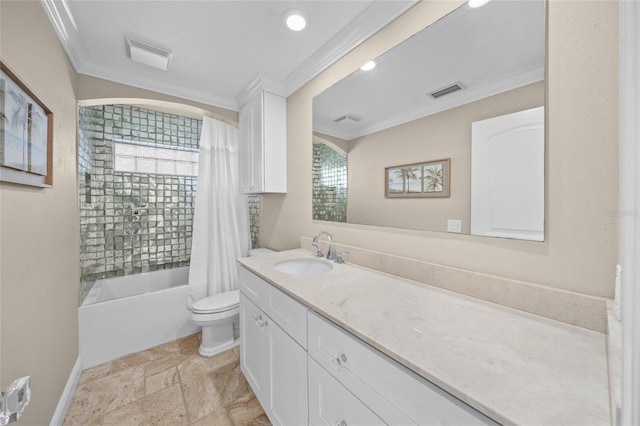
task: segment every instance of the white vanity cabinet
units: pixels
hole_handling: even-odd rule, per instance
[[[364,425],[497,425],[493,421],[323,317],[246,269],[241,268],[240,324],[241,328],[241,369],[273,424],[292,425],[337,425],[341,426]]]
[[[493,421],[362,341],[319,315],[310,311],[308,321],[309,387],[313,389],[320,385],[312,381],[311,368],[313,360],[325,369],[335,381],[334,387],[342,384],[353,396],[371,409],[383,424],[404,425],[498,425]],[[320,399],[316,401],[310,401],[310,418],[314,419],[314,412],[319,405],[329,403]],[[317,392],[310,391],[310,396],[318,396]],[[363,421],[355,424],[369,424]],[[330,411],[321,407],[321,411]],[[345,424],[354,424],[345,420]],[[325,383],[321,388],[328,388]],[[330,381],[324,377],[323,382]]]
[[[241,270],[240,320],[241,344],[241,369],[272,423],[278,425],[302,425],[308,423],[306,320],[307,308],[259,278],[245,270]],[[306,346],[302,346],[289,333],[295,334]],[[299,329],[304,328],[304,334],[300,335]]]
[[[309,356],[308,365],[309,395],[309,424],[317,426],[323,425],[330,426],[349,426],[360,425],[373,426],[386,424],[375,413],[341,384],[313,359]]]
[[[286,193],[287,166],[286,168],[286,98],[267,91],[261,90],[239,109],[240,173],[240,184],[242,193]]]

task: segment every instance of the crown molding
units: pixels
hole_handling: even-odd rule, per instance
[[[65,51],[73,67],[77,72],[80,65],[87,60],[89,56],[81,41],[73,18],[68,10],[61,2],[53,0],[40,0],[40,3],[44,10],[46,15],[49,20]]]
[[[259,74],[245,86],[236,97],[238,107],[241,108],[246,104],[261,91],[267,91],[283,97],[286,97],[284,93],[284,87],[282,83],[275,79],[271,79]]]
[[[391,2],[375,2],[346,27],[334,36],[306,60],[295,70],[284,79],[284,95],[288,97],[319,74],[397,18],[418,3],[420,0],[404,0]],[[390,3],[394,6],[392,10],[387,9]]]
[[[238,111],[238,105],[234,99],[229,99],[205,93],[201,91],[187,88],[157,81],[149,78],[141,77],[133,73],[106,67],[92,61],[86,61],[76,69],[78,73],[130,86],[184,99],[234,111]]]
[[[229,99],[208,94],[198,91],[171,84],[162,83],[149,78],[141,77],[136,74],[104,66],[92,61],[81,40],[70,12],[61,1],[53,0],[39,0],[74,69],[77,73],[143,89],[192,101],[227,109],[237,111],[239,107],[234,99]]]
[[[398,114],[369,126],[353,129],[349,131],[343,131],[318,127],[314,127],[314,130],[325,134],[343,139],[350,140],[383,130],[421,118],[454,108],[492,96],[543,80],[545,75],[544,64],[532,69],[495,82],[491,82],[487,84],[458,91],[439,99],[433,103],[426,104]]]
[[[306,60],[282,82],[277,80],[258,75],[233,99],[213,95],[171,84],[158,82],[150,78],[141,77],[133,73],[108,67],[92,61],[82,42],[69,9],[61,0],[39,0],[73,67],[77,73],[107,80],[193,101],[236,111],[253,95],[261,90],[266,90],[285,97],[289,96],[320,73],[416,4],[420,0],[406,0],[387,2],[375,2],[346,27],[333,37]],[[389,3],[394,6],[389,10]]]
[[[348,142],[353,139],[352,132],[344,131],[322,126],[313,126],[313,130],[314,138],[316,133],[331,136],[340,139],[342,139]]]

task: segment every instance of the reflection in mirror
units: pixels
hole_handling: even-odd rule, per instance
[[[326,138],[314,137],[313,146],[313,219],[337,222],[347,222],[347,153],[341,148]]]
[[[376,59],[376,67],[369,71],[358,70],[313,98],[313,118],[314,142],[313,219],[446,232],[449,219],[462,221],[461,232],[470,234],[471,224],[472,161],[471,157],[472,123],[542,106],[545,102],[544,59],[545,33],[544,0],[524,1],[493,1],[478,9],[471,9],[466,4]],[[385,197],[385,168],[428,162],[450,158],[450,197]],[[332,176],[344,176],[345,167],[347,178],[339,183]],[[342,156],[339,171],[334,160]]]

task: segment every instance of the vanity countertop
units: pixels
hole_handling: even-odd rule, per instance
[[[334,269],[318,275],[304,276],[287,274],[274,269],[276,264],[289,259],[314,257],[307,250],[297,249],[238,260],[243,266],[374,347],[499,423],[518,425],[610,425],[606,335],[601,333],[538,316],[351,264],[332,264]]]

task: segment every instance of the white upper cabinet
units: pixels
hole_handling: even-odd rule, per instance
[[[254,95],[240,108],[239,117],[240,159],[240,176],[241,192],[246,193],[286,193],[287,170],[286,163],[286,98],[264,90],[261,90]]]

